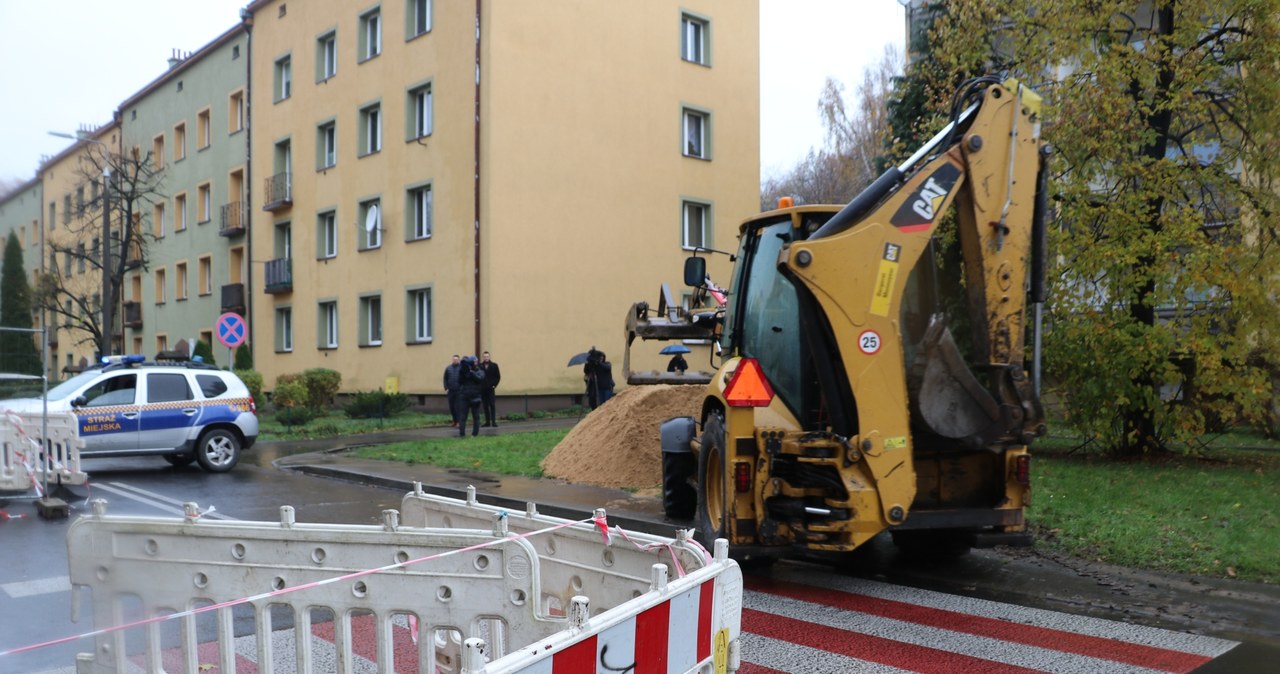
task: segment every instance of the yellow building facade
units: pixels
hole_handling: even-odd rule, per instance
[[[270,391],[279,375],[321,366],[341,372],[344,392],[394,386],[404,393],[441,394],[441,373],[452,355],[489,351],[504,372],[499,397],[580,394],[581,370],[565,367],[569,357],[594,345],[612,355],[619,379],[625,313],[635,299],[655,300],[661,283],[679,284],[682,260],[696,246],[731,250],[739,222],[758,208],[759,126],[759,8],[755,1],[613,3],[584,0],[457,2],[386,0],[380,4],[317,0],[304,3],[267,0],[250,4],[252,339],[256,365]],[[711,257],[711,275],[727,285],[729,266],[726,256]],[[632,356],[641,368],[660,366],[656,345]]]
[[[56,380],[78,371],[94,361],[98,345],[93,340],[92,333],[82,327],[90,323],[101,323],[103,277],[100,262],[104,235],[101,168],[105,164],[103,152],[120,153],[120,129],[117,121],[98,128],[42,164],[39,173],[45,205],[42,273],[52,276],[63,291],[58,299],[59,310],[44,312],[50,329],[50,377]],[[118,228],[122,220],[116,205],[112,204],[111,227]],[[115,340],[115,352],[119,352],[119,317],[117,312]]]

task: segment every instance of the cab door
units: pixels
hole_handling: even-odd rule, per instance
[[[86,401],[74,410],[79,421],[81,438],[86,442],[83,451],[86,455],[136,449],[138,440],[139,407],[137,403],[138,374],[134,372],[125,372],[107,376],[98,380],[80,394]]]
[[[139,438],[141,450],[161,450],[178,448],[187,440],[190,430],[200,417],[200,407],[197,403],[186,374],[182,372],[147,372],[146,376],[145,399],[141,406],[141,416]]]

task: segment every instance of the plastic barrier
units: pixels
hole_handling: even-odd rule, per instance
[[[45,483],[54,484],[83,485],[89,477],[81,470],[80,455],[83,443],[78,434],[79,424],[74,414],[62,412],[49,413],[47,418],[48,437],[42,442],[40,437],[45,424],[40,414],[22,413],[2,408],[0,412],[0,491],[41,491]],[[47,449],[49,473],[46,480],[44,459],[41,455],[41,444]]]
[[[558,674],[601,671],[730,672],[737,670],[743,577],[720,540],[713,559],[683,533],[675,540],[614,530],[607,544],[602,510],[593,521],[575,522],[538,515],[531,504],[524,514],[415,492],[406,497],[415,514],[435,522],[452,519],[452,526],[401,526],[399,511],[387,510],[382,526],[295,523],[292,508],[282,506],[280,522],[215,521],[200,519],[197,506],[189,502],[185,519],[107,516],[105,501],[93,501],[93,513],[74,522],[67,535],[72,586],[91,589],[96,649],[79,657],[77,672],[171,671],[238,670],[306,672],[393,671],[450,674]]]

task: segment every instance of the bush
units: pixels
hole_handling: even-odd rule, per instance
[[[276,419],[287,426],[301,425],[306,423],[318,415],[308,408],[309,397],[307,388],[300,375],[291,375],[287,374],[278,377],[276,387],[273,393],[273,403],[276,410]]]
[[[198,340],[195,345],[192,351],[193,360],[197,356],[203,359],[204,363],[216,366],[216,360],[214,356],[212,345],[208,342],[202,340]]]
[[[242,344],[234,351],[234,370],[253,370],[254,364],[251,350],[247,344]]]
[[[251,369],[236,369],[234,372],[244,383],[249,390],[255,404],[258,408],[263,408],[264,400],[262,396],[263,380],[263,376],[258,372]]]
[[[352,397],[350,403],[345,406],[344,411],[347,417],[352,419],[389,417],[404,411],[409,407],[409,397],[402,393],[387,393],[380,389],[375,391],[363,392],[357,391]]]
[[[341,387],[341,374],[336,371],[325,368],[311,368],[304,371],[302,375],[308,394],[308,405],[314,410],[321,412],[333,405],[334,397]]]

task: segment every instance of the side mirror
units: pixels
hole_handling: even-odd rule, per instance
[[[704,287],[706,280],[706,261],[704,257],[686,257],[683,276],[685,285],[692,287]]]
[[[74,408],[78,408],[86,406],[88,402],[87,398],[83,394],[74,398],[71,402],[71,406]]]

